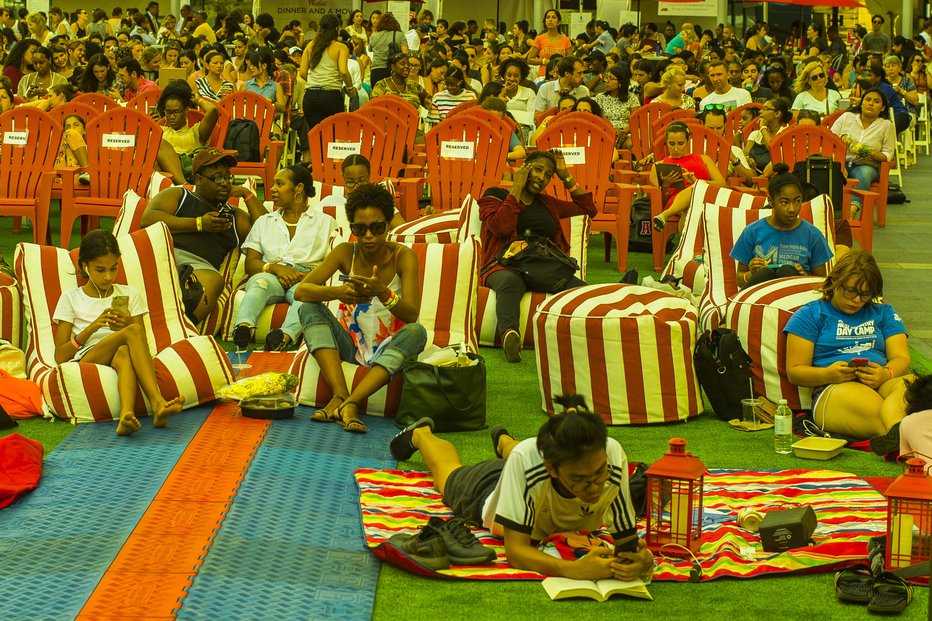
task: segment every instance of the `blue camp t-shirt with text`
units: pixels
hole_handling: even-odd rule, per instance
[[[882,366],[887,363],[885,342],[888,337],[906,333],[905,327],[899,316],[890,305],[871,303],[851,315],[838,310],[830,301],[818,300],[809,303],[797,310],[787,323],[784,332],[794,334],[814,344],[812,366],[824,368],[837,361],[847,362],[856,357],[862,357]]]
[[[815,226],[804,220],[800,220],[799,225],[790,230],[775,229],[765,218],[746,226],[729,255],[743,265],[748,265],[753,258],[764,258],[769,264],[777,266],[799,263],[807,273],[811,273],[812,268],[825,264],[833,255],[823,235]]]

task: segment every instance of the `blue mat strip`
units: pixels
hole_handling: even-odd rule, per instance
[[[116,437],[115,424],[103,423],[78,425],[44,461],[42,478],[39,487],[0,513],[0,564],[5,579],[0,604],[0,618],[4,621],[59,621],[76,617],[193,437],[214,406],[210,405],[189,410],[171,418],[167,429],[152,429],[150,418],[142,419],[143,428],[131,437]]]
[[[366,550],[353,472],[359,467],[386,468],[397,465],[388,452],[388,442],[397,431],[391,420],[365,417],[370,430],[366,435],[349,434],[334,424],[320,424],[308,422],[309,408],[300,408],[294,420],[274,421],[251,465],[228,514],[178,613],[178,621],[256,619],[270,621],[315,618],[333,620],[371,619],[380,562]]]

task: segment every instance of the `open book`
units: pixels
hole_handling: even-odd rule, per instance
[[[633,581],[623,581],[615,579],[605,579],[596,581],[578,580],[560,577],[550,577],[543,580],[543,587],[552,600],[577,597],[584,597],[603,602],[614,595],[623,595],[643,599],[652,600],[652,597],[643,581],[639,580]]]

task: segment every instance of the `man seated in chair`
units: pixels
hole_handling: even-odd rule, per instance
[[[204,320],[214,309],[225,284],[220,269],[224,260],[231,251],[240,246],[257,218],[267,212],[254,193],[244,187],[232,184],[231,168],[237,164],[236,157],[230,152],[212,146],[198,151],[193,160],[192,168],[195,184],[193,191],[180,187],[167,188],[155,196],[146,207],[141,218],[141,225],[145,227],[163,221],[173,236],[175,258],[178,268],[188,264],[194,268],[194,275],[203,287],[204,293],[202,301],[188,313],[198,323]],[[247,210],[236,209],[225,203],[233,196],[244,200]]]

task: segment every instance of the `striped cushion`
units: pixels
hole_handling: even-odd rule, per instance
[[[774,402],[784,397],[792,409],[805,409],[811,407],[811,388],[795,387],[787,377],[785,370],[785,357],[786,337],[782,330],[792,314],[806,303],[821,298],[817,290],[824,279],[816,277],[801,277],[774,281],[746,289],[736,294],[728,305],[725,322],[726,326],[735,331],[753,361],[752,369],[756,394],[763,395]]]
[[[186,398],[185,408],[215,399],[215,391],[233,380],[229,360],[213,338],[199,335],[184,317],[180,302],[180,291],[170,235],[164,224],[158,224],[119,239],[122,256],[118,282],[134,285],[149,310],[143,319],[150,349],[154,357],[157,377],[162,394],[168,399],[180,394]],[[18,277],[22,284],[27,331],[27,374],[41,387],[46,404],[56,416],[75,423],[117,419],[119,413],[117,375],[110,367],[72,361],[56,366],[52,315],[62,292],[78,286],[75,261],[76,253],[57,248],[20,243],[17,248],[15,262]],[[137,401],[137,413],[145,412],[141,395]]]
[[[6,274],[0,274],[0,340],[5,340],[17,348],[21,348],[22,344],[22,297],[16,280]]]
[[[479,285],[477,320],[476,323],[479,334],[479,342],[481,346],[501,347],[501,336],[498,332],[496,310],[496,294],[489,287]],[[579,277],[585,280],[591,219],[585,216],[575,216],[561,222],[570,245],[569,255],[577,260],[580,266]],[[522,335],[523,348],[530,349],[534,347],[533,326],[532,318],[538,305],[550,295],[543,293],[526,293],[521,299],[519,318],[519,329]]]
[[[745,228],[752,223],[770,215],[770,210],[742,210],[725,207],[703,210],[703,235],[706,241],[703,248],[703,261],[707,271],[707,279],[700,301],[700,324],[703,329],[712,329],[720,323],[729,299],[738,292],[736,277],[737,269],[735,260],[729,255],[736,241]],[[831,204],[824,195],[803,206],[800,216],[810,222],[825,236],[830,248],[834,249],[834,218]],[[827,267],[830,271],[835,261],[830,260]]]
[[[704,288],[706,273],[705,264],[695,259],[701,258],[703,254],[704,236],[702,228],[702,214],[706,207],[726,207],[736,209],[761,209],[767,204],[767,198],[763,196],[754,196],[748,193],[710,184],[699,179],[695,184],[689,208],[683,215],[684,221],[680,241],[661,275],[682,278],[682,284],[690,288],[698,296]]]
[[[468,242],[447,244],[413,244],[412,248],[418,257],[421,304],[419,323],[427,330],[427,342],[441,347],[462,342],[476,350],[475,315],[480,249],[477,238],[470,238]],[[320,370],[313,357],[302,347],[292,367],[292,372],[300,378],[298,393],[298,403],[320,407],[328,403],[330,393],[320,375]],[[396,387],[400,374],[389,385],[376,392],[362,411],[371,414],[392,416],[397,409],[400,396],[400,384]],[[343,367],[348,387],[357,384],[368,370],[351,363],[344,363]]]
[[[148,201],[138,195],[132,188],[124,192],[122,205],[114,222],[112,234],[116,237],[130,234],[142,228],[140,224],[142,214]]]
[[[636,285],[611,284],[582,287],[554,295],[542,304],[534,316],[537,366],[543,407],[550,415],[555,412],[554,395],[574,393],[584,396],[594,412],[602,416],[607,424],[637,424],[671,422],[698,415],[702,408],[698,384],[693,368],[692,354],[696,341],[696,311],[687,301],[661,291]]]
[[[467,195],[458,209],[436,213],[421,217],[398,226],[389,233],[389,240],[408,244],[417,243],[451,243],[464,239],[469,235],[479,236],[480,223],[479,216],[479,204],[471,195]]]

